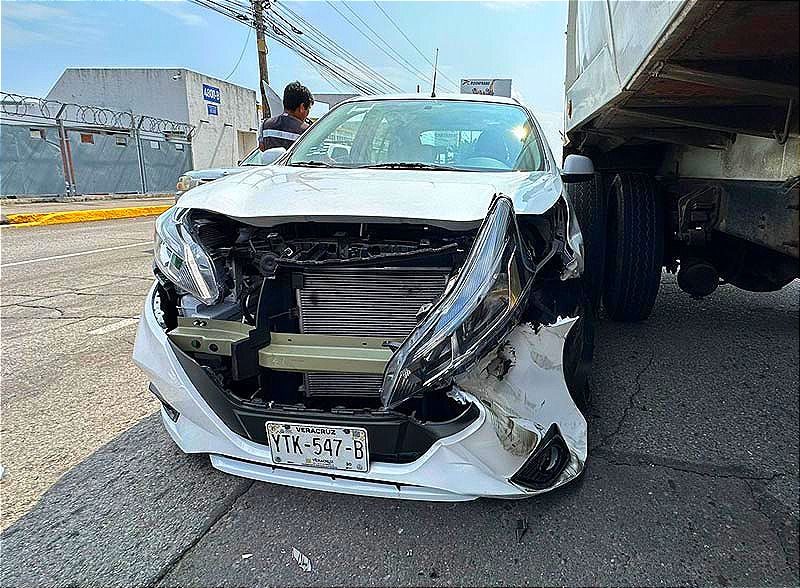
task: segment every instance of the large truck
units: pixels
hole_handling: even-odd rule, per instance
[[[564,153],[590,157],[595,169],[594,181],[569,185],[584,236],[591,291],[611,318],[626,321],[645,320],[653,308],[663,269],[676,273],[680,288],[695,298],[711,294],[723,282],[750,291],[776,291],[798,277],[798,188],[800,184],[800,142],[798,138],[798,39],[798,1],[683,0],[671,2],[570,0],[568,7],[564,126],[567,139]]]

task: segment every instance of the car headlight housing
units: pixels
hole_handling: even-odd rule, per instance
[[[188,175],[183,175],[179,177],[176,187],[177,191],[184,192],[198,185],[199,185],[199,180]]]
[[[454,284],[436,304],[425,318],[400,346],[387,364],[381,391],[382,404],[389,409],[395,407],[417,393],[441,385],[504,336],[513,325],[527,295],[530,273],[516,223],[512,202],[506,197],[497,197],[476,237],[474,244]]]
[[[158,269],[175,285],[208,305],[216,304],[220,294],[214,262],[205,250],[195,239],[186,221],[188,209],[172,207],[157,218],[155,226],[154,261]]]

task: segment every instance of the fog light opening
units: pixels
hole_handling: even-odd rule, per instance
[[[547,489],[552,486],[570,461],[570,455],[569,450],[555,423],[549,428],[536,449],[512,478],[512,482],[524,487],[537,490]]]
[[[180,413],[166,401],[153,383],[149,383],[149,388],[150,392],[158,399],[167,415],[173,422],[177,422],[180,415]]]

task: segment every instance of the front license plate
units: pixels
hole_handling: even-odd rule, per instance
[[[367,434],[365,429],[361,428],[330,426],[310,424],[266,422],[266,429],[273,461],[277,465],[298,465],[337,470],[367,472],[369,467]]]

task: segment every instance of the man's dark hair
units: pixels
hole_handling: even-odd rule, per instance
[[[283,98],[283,105],[286,110],[290,111],[294,111],[301,105],[306,105],[309,109],[314,101],[313,95],[308,88],[304,86],[298,81],[295,81],[288,84],[285,88]]]

